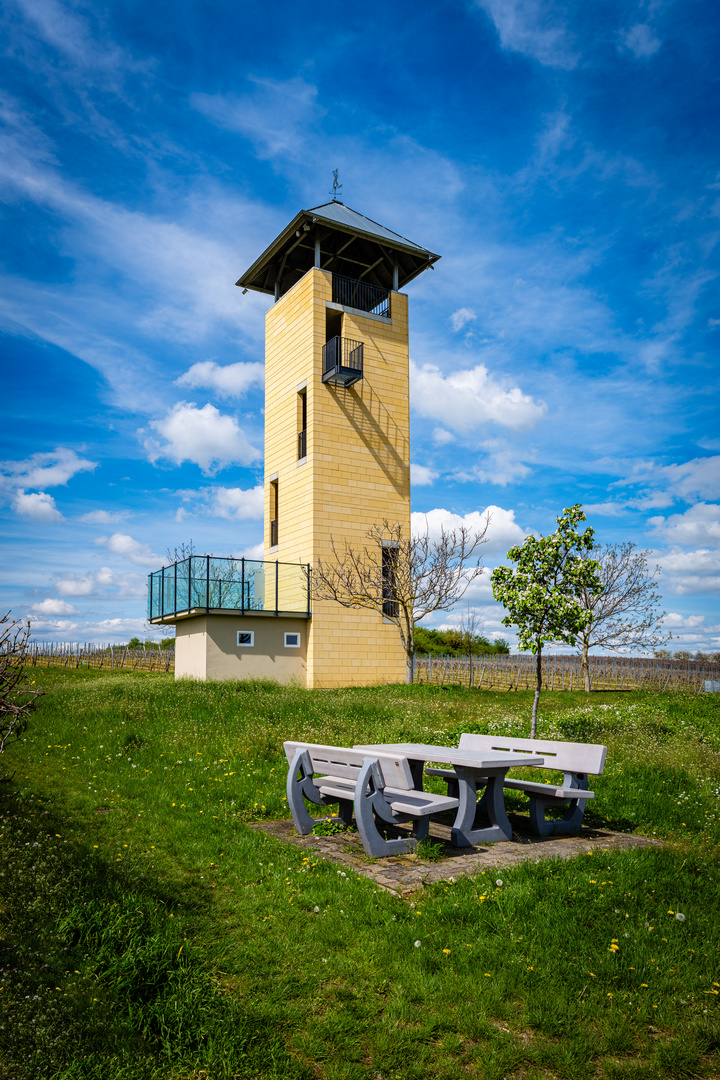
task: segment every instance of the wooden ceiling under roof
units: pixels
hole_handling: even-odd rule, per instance
[[[241,288],[282,296],[313,266],[388,290],[393,290],[397,267],[397,288],[401,288],[437,261],[440,257],[381,226],[334,199],[329,203],[311,210],[302,210],[236,283]],[[319,264],[316,258],[319,245]]]

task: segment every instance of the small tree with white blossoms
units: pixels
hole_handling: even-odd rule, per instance
[[[518,568],[497,567],[491,575],[494,598],[507,608],[508,614],[503,620],[505,627],[517,626],[519,647],[536,655],[536,685],[533,705],[530,738],[536,737],[538,707],[542,683],[541,657],[543,645],[554,641],[574,645],[578,634],[592,617],[580,602],[584,590],[596,592],[601,588],[598,563],[589,557],[593,544],[593,528],[588,528],[582,533],[577,532],[577,525],[587,519],[579,503],[565,510],[557,519],[557,532],[545,537],[528,536],[523,543],[510,549],[507,556]]]

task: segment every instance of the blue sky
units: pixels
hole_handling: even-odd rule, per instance
[[[4,56],[0,108],[2,431],[0,478],[3,608],[31,618],[37,639],[121,641],[144,630],[146,572],[161,566],[165,550],[188,540],[218,555],[255,551],[262,538],[262,370],[265,297],[235,289],[234,282],[300,209],[325,203],[337,167],[346,204],[443,256],[435,269],[410,284],[413,511],[436,523],[469,521],[493,507],[484,560],[489,569],[528,531],[550,532],[562,508],[581,501],[601,543],[632,540],[662,566],[661,589],[675,648],[720,648],[720,428],[718,421],[720,166],[718,155],[720,20],[716,5],[701,0],[581,3],[528,0],[390,4],[371,12],[325,3],[109,3],[101,7],[51,0],[8,0],[0,17]],[[504,633],[485,573],[469,596],[491,634]]]

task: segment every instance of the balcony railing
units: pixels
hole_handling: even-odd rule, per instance
[[[341,386],[347,387],[363,378],[363,343],[338,336],[333,338],[324,345],[322,351],[322,381]]]
[[[382,288],[368,283],[362,282],[333,273],[332,278],[332,301],[345,307],[349,307],[383,317],[390,317],[390,293]]]
[[[298,460],[304,459],[307,455],[307,430],[298,431]]]
[[[204,556],[192,556],[148,575],[148,620],[154,622],[177,616],[214,612],[261,613],[268,615],[290,614],[310,617],[310,568],[308,564],[271,562]]]

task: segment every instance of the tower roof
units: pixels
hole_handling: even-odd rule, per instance
[[[281,295],[294,285],[315,263],[315,243],[320,243],[320,268],[390,290],[393,286],[393,268],[398,267],[398,287],[401,288],[438,260],[439,256],[375,222],[340,202],[332,201],[308,210],[302,210],[235,284],[247,289],[274,294],[276,281]]]

